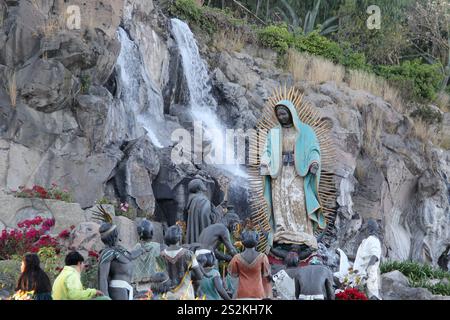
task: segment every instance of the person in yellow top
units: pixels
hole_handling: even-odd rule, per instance
[[[80,279],[81,273],[84,269],[84,257],[79,253],[75,251],[68,253],[65,259],[65,266],[54,282],[52,289],[52,296],[53,300],[87,300],[94,299],[99,300],[104,299],[104,295],[101,291],[94,289],[84,289]]]

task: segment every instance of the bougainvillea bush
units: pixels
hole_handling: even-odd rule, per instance
[[[16,256],[22,257],[25,253],[30,252],[38,253],[41,248],[47,247],[54,248],[57,253],[59,253],[61,249],[63,241],[69,236],[70,232],[67,230],[63,230],[57,237],[49,234],[50,230],[55,224],[54,219],[47,219],[37,216],[37,217],[19,222],[16,229],[3,230],[0,235],[0,260],[5,260],[12,259]]]
[[[53,183],[51,187],[47,190],[44,186],[35,185],[31,188],[27,188],[21,185],[17,191],[12,191],[15,196],[21,198],[34,198],[49,199],[58,200],[66,202],[73,202],[71,195],[67,189],[60,189],[56,183]]]
[[[365,293],[360,291],[356,288],[348,288],[343,291],[338,293],[336,293],[335,298],[336,296],[336,300],[368,300],[368,299]]]

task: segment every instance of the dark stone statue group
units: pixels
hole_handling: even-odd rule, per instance
[[[291,298],[296,299],[303,297],[322,299],[334,299],[333,276],[331,269],[321,263],[315,263],[308,259],[311,255],[320,260],[320,254],[310,252],[309,248],[298,246],[290,247],[288,251],[279,253],[284,259],[284,265],[270,265],[268,255],[257,251],[260,234],[256,231],[250,229],[239,232],[240,220],[238,215],[230,212],[223,214],[212,205],[205,193],[206,189],[201,179],[193,179],[188,186],[190,194],[186,205],[187,221],[186,234],[179,225],[169,226],[165,232],[164,245],[153,241],[153,223],[147,220],[142,220],[138,227],[140,241],[133,250],[127,251],[118,244],[118,231],[113,223],[103,223],[100,229],[101,238],[105,246],[100,255],[98,276],[99,290],[114,300],[128,300],[144,298],[151,294],[153,299],[182,300],[205,299],[210,300]],[[286,275],[293,280],[295,293],[290,296],[279,295],[273,286],[275,282],[281,280],[280,275]],[[234,235],[238,235],[239,242],[235,242]],[[308,261],[307,265],[302,265],[301,261]]]

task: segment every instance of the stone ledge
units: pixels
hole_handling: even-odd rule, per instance
[[[20,198],[12,196],[12,195],[0,194],[0,204],[2,208],[0,211],[0,229],[5,227],[16,228],[18,222],[27,219],[32,218],[39,215],[43,217],[54,218],[55,220],[55,225],[52,231],[54,233],[58,233],[65,229],[69,229],[72,224],[76,226],[83,222],[88,221],[87,213],[82,209],[78,203],[71,203],[55,200],[32,198]]]

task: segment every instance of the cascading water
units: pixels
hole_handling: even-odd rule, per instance
[[[206,138],[211,140],[213,150],[212,161],[218,164],[227,163],[219,167],[237,176],[247,177],[247,174],[236,164],[229,163],[228,159],[234,159],[234,147],[233,143],[226,143],[226,130],[216,114],[217,102],[211,94],[212,88],[209,82],[208,70],[206,64],[201,58],[195,38],[188,25],[184,22],[178,19],[171,19],[171,30],[176,42],[182,58],[183,67],[186,78],[189,91],[190,99],[189,103],[194,121],[202,122],[205,130]],[[224,153],[219,151],[224,149]]]
[[[120,98],[126,110],[131,110],[131,114],[135,117],[135,121],[146,130],[148,136],[156,147],[162,148],[163,146],[155,133],[154,127],[163,122],[163,101],[162,94],[152,82],[145,69],[138,49],[136,45],[129,37],[124,29],[119,28],[118,35],[121,46],[120,54],[117,61],[117,65],[120,69],[120,75],[119,79],[121,86],[121,93]],[[136,138],[141,134],[138,132],[131,138]]]

